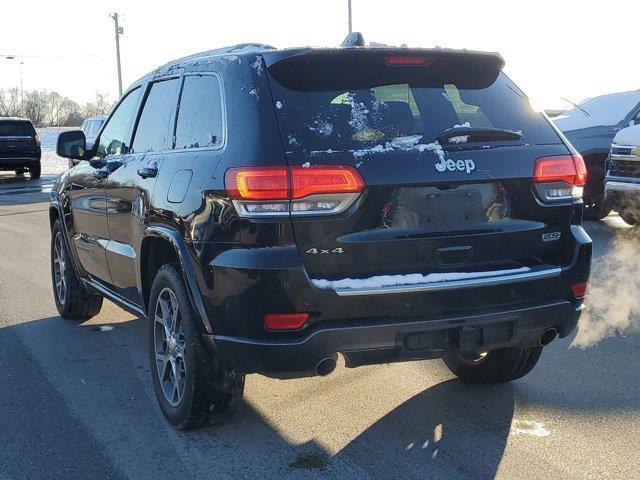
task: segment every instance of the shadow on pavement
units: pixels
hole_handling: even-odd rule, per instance
[[[28,174],[23,175],[7,174],[7,171],[0,173],[0,207],[10,205],[23,205],[35,203],[48,202],[52,185],[56,178],[56,175],[43,175],[40,179],[32,180]]]
[[[494,477],[500,464],[510,430],[514,409],[514,390],[511,384],[483,387],[466,385],[457,380],[449,380],[436,385],[411,398],[376,422],[340,452],[338,456],[346,456],[375,478],[461,478],[490,479]]]
[[[97,325],[79,325],[55,316],[0,329],[0,362],[0,385],[11,386],[0,410],[0,444],[9,446],[0,450],[0,477],[6,473],[11,479],[48,477],[53,478],[160,478],[168,472],[180,478],[217,478],[358,478],[420,477],[425,478],[493,478],[501,460],[508,436],[514,407],[513,387],[509,385],[481,388],[468,386],[453,380],[440,383],[411,398],[380,419],[333,457],[317,443],[292,444],[248,403],[243,404],[238,416],[224,424],[189,432],[177,432],[166,423],[156,405],[148,369],[145,321],[130,320],[114,324],[114,331],[104,331]],[[335,405],[326,405],[326,416],[330,415]]]

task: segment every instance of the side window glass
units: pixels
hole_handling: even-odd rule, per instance
[[[134,116],[140,93],[140,87],[129,93],[121,102],[117,107],[107,124],[100,137],[97,150],[97,156],[103,158],[109,155],[118,155],[127,153],[128,147],[125,142],[125,136],[128,127]]]
[[[135,134],[133,142],[133,151],[138,153],[152,151],[162,151],[172,148],[172,125],[177,102],[177,91],[178,79],[172,79],[153,83],[145,101]]]
[[[81,132],[82,130],[85,134],[85,136],[88,132],[88,126],[90,122],[84,121],[80,128]]]
[[[218,146],[223,142],[222,113],[220,86],[217,77],[211,75],[185,76],[184,84],[180,101],[176,130],[176,149]]]
[[[99,133],[100,127],[102,124],[102,122],[98,120],[96,120],[91,122],[91,125],[88,130],[90,134],[95,135],[97,135]]]

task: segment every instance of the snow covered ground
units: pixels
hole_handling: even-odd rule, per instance
[[[67,170],[68,168],[68,160],[57,156],[55,152],[56,148],[57,137],[60,132],[73,129],[74,128],[62,127],[49,127],[47,128],[38,128],[36,129],[41,141],[42,157],[41,161],[42,169],[42,174],[53,174],[57,175]]]

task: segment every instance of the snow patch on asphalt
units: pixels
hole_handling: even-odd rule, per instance
[[[543,423],[531,420],[523,420],[515,419],[512,421],[510,433],[515,436],[522,435],[531,436],[540,438],[550,436],[552,432],[545,428]]]

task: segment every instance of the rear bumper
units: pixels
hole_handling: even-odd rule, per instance
[[[219,255],[211,263],[215,289],[204,291],[203,298],[214,333],[204,337],[208,344],[236,369],[248,373],[261,373],[274,376],[303,376],[313,374],[319,361],[343,353],[349,366],[416,359],[441,357],[455,351],[481,351],[499,348],[538,345],[541,335],[550,327],[566,337],[575,327],[581,311],[581,303],[573,298],[572,285],[589,280],[592,241],[581,227],[572,225],[573,259],[567,266],[516,276],[478,279],[468,286],[448,282],[445,288],[434,288],[434,284],[382,292],[320,290],[312,285],[301,264],[295,246],[268,249],[230,250]],[[311,316],[303,330],[292,332],[267,332],[261,320],[266,313],[310,312]]]
[[[0,156],[0,170],[11,170],[17,168],[25,168],[31,166],[37,165],[41,160],[39,156],[10,157],[6,157]]]
[[[441,357],[452,352],[477,352],[509,347],[519,348],[538,345],[541,337],[546,330],[555,327],[563,338],[576,327],[582,306],[563,301],[498,312],[491,312],[468,316],[455,316],[419,321],[328,328],[314,331],[303,339],[288,341],[279,340],[271,341],[221,336],[205,336],[206,341],[232,363],[236,369],[249,373],[261,373],[280,377],[314,375],[317,364],[323,359],[335,357],[336,353],[344,354],[347,367],[409,360]]]

